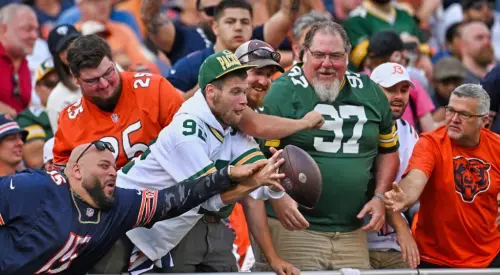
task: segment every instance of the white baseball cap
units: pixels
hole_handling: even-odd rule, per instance
[[[53,152],[54,142],[54,138],[51,138],[45,142],[43,149],[43,159],[44,163],[46,163],[51,160],[53,159]]]
[[[376,83],[385,88],[391,87],[401,82],[406,81],[410,84],[411,87],[415,88],[415,84],[411,80],[408,72],[405,67],[399,64],[395,63],[388,62],[380,65],[373,70],[370,78]]]

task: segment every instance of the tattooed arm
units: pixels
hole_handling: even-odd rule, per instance
[[[161,13],[162,0],[142,0],[141,14],[141,18],[147,28],[147,34],[149,38],[153,41],[158,48],[167,53],[169,53],[174,45],[176,32],[174,24],[172,23],[164,13]]]

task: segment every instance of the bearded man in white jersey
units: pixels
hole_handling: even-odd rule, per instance
[[[409,228],[408,222],[404,216],[399,213],[388,212],[386,222],[379,232],[372,232],[368,233],[368,243],[371,268],[378,269],[416,268],[420,261],[418,248]],[[400,144],[399,151],[400,164],[398,173],[395,182],[399,182],[403,173],[407,167],[414,147],[418,139],[418,135],[414,128],[406,121],[401,118],[409,102],[409,91],[410,87],[415,87],[405,67],[399,64],[388,62],[380,65],[374,69],[371,75],[371,79],[380,86],[388,98],[397,129]]]

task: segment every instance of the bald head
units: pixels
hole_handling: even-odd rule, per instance
[[[112,152],[108,148],[112,149],[111,145],[106,143],[97,143],[97,148],[95,143],[86,143],[78,146],[72,151],[65,169],[65,173],[69,179],[69,183],[73,191],[81,198],[91,205],[104,210],[112,207],[114,200],[114,192],[116,181],[116,168],[115,159]]]

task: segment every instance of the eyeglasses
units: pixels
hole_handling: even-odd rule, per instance
[[[95,141],[94,141],[88,145],[85,149],[79,156],[76,161],[76,165],[78,162],[87,150],[93,146],[91,145],[95,145],[96,149],[99,151],[109,150],[110,151],[113,153],[115,153],[115,151],[113,147],[110,142],[105,142],[99,140]]]
[[[463,120],[467,120],[473,117],[483,117],[487,115],[488,114],[472,114],[465,112],[453,110],[455,109],[451,108],[453,107],[447,106],[445,108],[445,115],[448,116],[453,116],[456,114],[458,114],[459,119]]]
[[[251,55],[256,58],[259,59],[271,59],[279,64],[281,57],[280,53],[264,49],[260,48],[262,49],[257,49],[244,54],[238,59],[240,59],[245,56],[247,55]]]
[[[15,97],[19,97],[20,95],[19,77],[19,74],[16,72],[15,72],[12,77],[13,85],[13,94]]]
[[[215,11],[217,6],[216,5],[214,6],[210,6],[199,9],[199,11],[203,11],[207,16],[212,17],[215,15]]]
[[[93,85],[92,86],[99,84],[100,79],[102,78],[107,80],[111,79],[111,78],[114,74],[115,69],[115,65],[113,64],[104,74],[100,76],[95,78],[87,79],[80,78],[83,82],[89,85]]]
[[[345,61],[345,56],[346,52],[342,52],[326,53],[318,51],[312,51],[312,50],[308,48],[307,50],[311,53],[312,57],[318,61],[325,61],[328,56],[329,58],[329,59],[335,62]]]
[[[487,9],[494,10],[495,8],[495,3],[494,3],[490,1],[482,0],[484,1],[475,1],[472,5],[471,3],[470,9],[479,10],[481,10],[485,5],[489,8]]]

